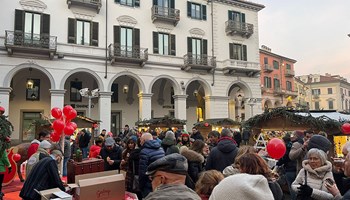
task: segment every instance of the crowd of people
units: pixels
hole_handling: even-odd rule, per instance
[[[332,145],[325,134],[317,134],[312,131],[296,131],[288,133],[283,137],[287,150],[284,156],[277,163],[272,170],[267,162],[266,154],[258,151],[247,142],[241,146],[236,132],[229,129],[222,129],[221,133],[212,130],[206,139],[195,126],[190,133],[180,129],[174,132],[170,129],[164,132],[146,131],[138,132],[131,129],[126,125],[123,131],[115,137],[104,129],[94,141],[94,145],[89,145],[92,137],[90,133],[83,128],[75,139],[67,136],[63,153],[59,145],[49,142],[49,133],[44,131],[39,134],[38,140],[33,141],[28,151],[31,155],[28,160],[26,169],[27,177],[20,194],[23,199],[41,199],[36,191],[57,187],[63,190],[65,189],[60,178],[57,164],[62,161],[65,166],[68,160],[75,158],[80,150],[83,158],[99,158],[104,160],[104,170],[114,170],[125,171],[125,190],[137,194],[138,198],[147,200],[166,199],[222,200],[233,199],[263,199],[280,200],[285,199],[287,191],[291,200],[302,199],[350,199],[350,182],[347,178],[350,174],[350,142],[346,143],[343,148],[344,159],[338,158],[329,159],[328,153]],[[288,186],[286,191],[282,190],[281,179],[284,179]],[[62,174],[67,176],[67,169],[64,165]]]

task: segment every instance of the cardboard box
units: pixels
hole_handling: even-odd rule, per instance
[[[39,191],[39,193],[41,196],[41,200],[47,200],[51,199],[58,200],[72,200],[72,196],[62,191],[58,188],[54,188],[52,189],[51,189]]]
[[[75,200],[125,200],[125,179],[122,174],[118,174],[117,175],[118,171],[107,171],[103,172],[93,173],[88,174],[78,175],[75,178],[76,184],[69,184],[70,187],[75,188]]]

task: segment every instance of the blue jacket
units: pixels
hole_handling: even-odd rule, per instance
[[[160,158],[164,157],[165,155],[164,151],[159,142],[155,140],[149,140],[144,143],[144,144],[141,149],[140,153],[139,170],[139,188],[141,188],[143,192],[142,196],[144,197],[148,195],[152,190],[152,187],[151,182],[146,174],[147,168],[150,164]]]
[[[206,170],[210,170],[214,169],[221,172],[228,166],[234,163],[235,158],[237,154],[238,149],[232,140],[226,139],[222,139],[218,144],[217,146],[213,148],[209,155],[207,159]]]

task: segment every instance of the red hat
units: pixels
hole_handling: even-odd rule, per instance
[[[5,112],[5,108],[1,106],[0,107],[0,112],[4,112],[3,113]]]
[[[189,134],[184,132],[184,133],[181,134],[181,137],[189,137]]]

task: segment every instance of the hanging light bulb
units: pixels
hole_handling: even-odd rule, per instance
[[[30,73],[28,81],[27,79],[26,88],[28,89],[33,89],[34,85],[34,81],[31,79],[31,75],[32,69],[30,66],[29,71]]]
[[[123,93],[127,94],[129,90],[129,89],[128,85],[124,85],[123,88]]]

